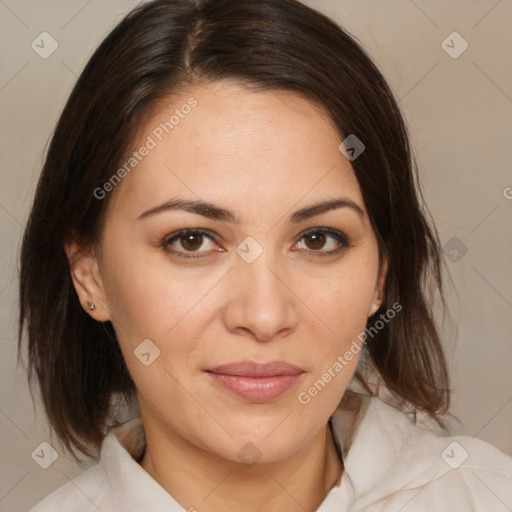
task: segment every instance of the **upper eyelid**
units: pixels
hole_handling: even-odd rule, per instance
[[[168,246],[171,242],[188,233],[199,234],[206,236],[211,240],[218,243],[218,236],[209,230],[201,228],[186,228],[173,233],[163,239],[163,244]],[[334,228],[319,226],[321,227],[315,227],[309,228],[303,231],[294,240],[299,241],[304,237],[311,233],[322,232],[335,238],[337,236],[343,239],[343,241],[349,243],[349,237],[344,232]],[[184,251],[189,253],[198,252],[203,252],[201,251]]]
[[[184,228],[186,229],[179,230],[164,237],[163,242],[167,242],[179,237],[185,235],[189,233],[197,234],[198,233],[209,237],[215,241],[218,237],[214,233],[208,230],[201,228]]]
[[[172,239],[188,233],[197,233],[205,235],[215,239],[220,238],[217,234],[210,230],[203,228],[185,228],[167,235],[163,240],[170,240]],[[346,236],[344,232],[338,229],[325,226],[320,226],[316,227],[308,228],[302,231],[297,237],[298,238],[313,232],[327,232],[327,234],[337,234]]]

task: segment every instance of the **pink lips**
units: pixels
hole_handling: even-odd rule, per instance
[[[247,400],[254,402],[267,402],[275,399],[282,395],[296,384],[304,372],[302,369],[284,362],[277,361],[272,363],[261,364],[249,362],[242,362],[222,365],[207,371],[207,372],[219,386],[230,391]]]

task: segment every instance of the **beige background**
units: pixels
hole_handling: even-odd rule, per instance
[[[454,389],[453,412],[462,420],[453,432],[479,436],[512,455],[512,313],[512,238],[511,234],[512,204],[511,139],[512,129],[511,36],[512,3],[508,0],[415,0],[311,0],[307,3],[332,16],[362,42],[390,83],[409,122],[413,144],[417,151],[426,199],[437,224],[443,245],[455,236],[468,250],[458,261],[446,261],[457,292],[449,290],[451,312],[458,329],[457,340],[450,329],[445,332],[450,357]],[[0,511],[23,511],[81,470],[61,455],[49,469],[41,469],[30,456],[42,441],[52,442],[40,412],[35,416],[22,368],[17,368],[15,330],[17,291],[17,257],[23,225],[26,221],[45,147],[72,85],[97,44],[138,0],[0,0],[0,37],[2,61],[0,76],[1,154],[0,221],[0,330],[1,341],[0,454],[2,465],[0,477]],[[31,49],[31,43],[42,31],[48,31],[60,46],[48,59],[43,59]],[[455,30],[469,43],[468,49],[455,60],[444,51],[440,43]],[[455,41],[453,51],[460,48],[460,41]]]

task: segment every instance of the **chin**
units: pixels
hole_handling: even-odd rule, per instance
[[[245,421],[232,422],[228,430],[233,437],[222,436],[215,452],[222,452],[221,457],[236,462],[242,462],[250,465],[255,462],[264,463],[270,463],[284,460],[302,447],[314,434],[316,430],[315,426],[306,424],[298,418],[291,408],[287,408],[274,415],[263,419],[255,417]]]

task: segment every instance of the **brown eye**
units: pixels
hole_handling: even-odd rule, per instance
[[[348,238],[344,233],[328,228],[314,228],[302,234],[302,235],[298,243],[298,248],[308,253],[309,257],[318,256],[333,256],[340,253],[349,248],[351,244]]]
[[[214,236],[208,232],[203,230],[190,230],[183,230],[172,235],[163,240],[161,244],[164,250],[168,253],[175,256],[186,258],[204,257],[212,254],[215,250],[216,242]]]
[[[306,244],[309,249],[314,250],[321,250],[324,246],[326,241],[326,237],[324,233],[319,232],[317,233],[313,233],[305,236]]]
[[[198,233],[192,233],[190,234],[181,235],[179,239],[181,245],[185,250],[190,251],[195,251],[200,248],[203,243],[203,235]]]

